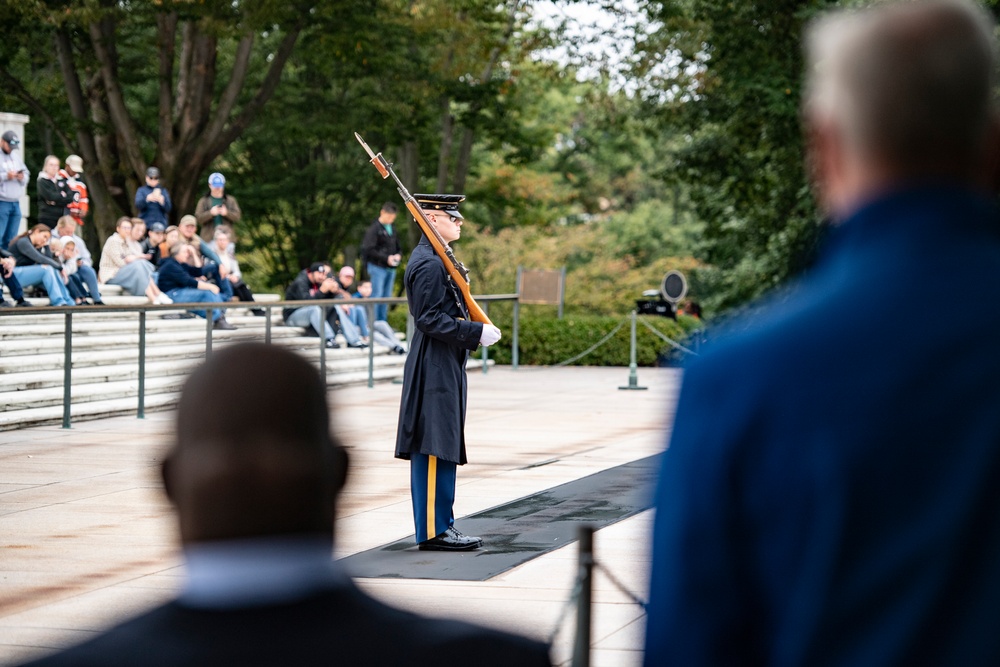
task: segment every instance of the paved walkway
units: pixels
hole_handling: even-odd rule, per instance
[[[174,413],[164,411],[140,420],[127,417],[80,423],[70,430],[47,427],[0,433],[0,665],[7,665],[83,640],[98,630],[172,597],[183,577],[171,514],[158,482],[158,461],[169,441]],[[649,391],[619,391],[629,376],[623,368],[491,369],[488,375],[470,371],[468,438],[471,463],[458,471],[457,518],[661,451],[673,410],[681,376],[671,369],[640,369],[638,382]],[[390,542],[412,533],[407,464],[392,458],[400,386],[386,383],[372,389],[356,387],[331,391],[335,428],[351,452],[351,475],[340,504],[336,552],[339,558]],[[575,542],[484,582],[368,579],[358,581],[364,589],[388,602],[429,614],[461,618],[545,639],[554,629],[573,585],[577,553]],[[640,664],[645,615],[599,571],[594,590],[593,666],[626,667]],[[601,530],[595,536],[595,556],[630,590],[646,597],[651,510]],[[571,614],[560,628],[552,653],[555,664],[569,663],[574,628]]]

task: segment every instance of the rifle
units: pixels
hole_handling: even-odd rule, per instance
[[[391,175],[407,208],[426,236],[436,253],[442,261],[448,273],[461,292],[472,321],[488,324],[493,324],[486,314],[471,295],[467,268],[456,259],[450,247],[426,218],[415,199],[408,191],[394,171],[391,163],[387,162],[380,152],[376,156],[359,134],[355,133],[356,138],[370,157],[370,161],[385,180]]]

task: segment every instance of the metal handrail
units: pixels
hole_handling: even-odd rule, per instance
[[[330,308],[340,305],[365,305],[370,324],[370,340],[374,338],[374,306],[380,304],[407,304],[406,297],[382,297],[358,299],[320,299],[253,302],[185,303],[118,305],[35,306],[18,308],[0,309],[0,318],[31,315],[64,315],[64,331],[63,428],[71,428],[72,338],[72,319],[74,314],[86,314],[120,312],[137,312],[139,317],[138,392],[137,418],[142,419],[145,415],[145,376],[146,314],[151,311],[202,310],[265,309],[265,344],[271,344],[272,309],[276,308],[318,306],[325,308],[324,320]],[[476,300],[487,305],[492,301],[514,301],[513,350],[514,369],[517,369],[518,329],[518,295],[514,294],[476,295]],[[325,384],[327,380],[325,339],[321,333],[319,337],[320,372]],[[213,321],[206,311],[206,328],[205,351],[206,357],[211,354],[213,339]],[[374,387],[374,344],[368,345],[368,388]],[[484,348],[483,360],[483,373],[487,370],[488,348]],[[408,320],[408,332],[412,325]]]

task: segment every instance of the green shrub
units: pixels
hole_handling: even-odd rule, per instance
[[[544,366],[557,364],[577,356],[595,344],[621,324],[617,332],[608,340],[593,351],[572,363],[581,366],[628,366],[630,362],[630,327],[629,316],[567,316],[562,319],[525,315],[523,308],[519,324],[519,364]],[[690,331],[698,327],[698,323],[690,318],[682,318],[681,322],[655,316],[639,316],[636,329],[636,361],[639,366],[656,366],[660,358],[670,357],[671,346],[643,325],[644,321],[669,338],[683,345]],[[513,338],[512,319],[509,313],[495,313],[491,309],[491,320],[504,331],[503,339],[489,349],[489,357],[499,364],[510,365]]]

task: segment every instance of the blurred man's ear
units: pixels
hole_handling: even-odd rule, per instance
[[[172,504],[176,505],[176,493],[173,478],[173,473],[175,465],[173,454],[169,454],[164,457],[160,467],[160,472],[164,490],[166,495]]]
[[[349,456],[345,448],[340,445],[335,445],[334,450],[334,457],[332,462],[333,474],[333,486],[335,495],[339,495],[346,484],[348,474]]]
[[[827,123],[822,123],[807,119],[803,128],[805,144],[807,174],[816,200],[819,207],[828,216],[832,211],[834,185],[831,181],[835,178],[835,157],[833,153],[835,149],[831,125]]]

